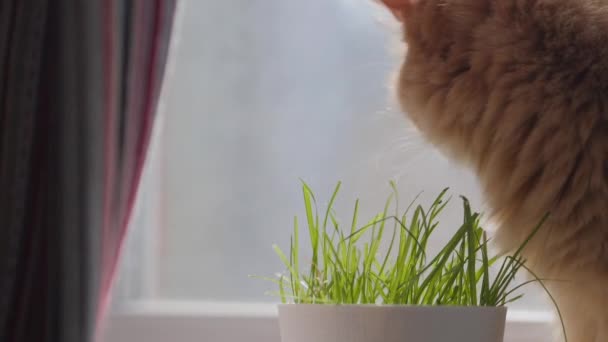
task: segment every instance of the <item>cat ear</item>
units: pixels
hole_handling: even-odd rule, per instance
[[[380,0],[392,13],[395,17],[399,21],[403,22],[405,16],[412,6],[416,4],[420,0]]]

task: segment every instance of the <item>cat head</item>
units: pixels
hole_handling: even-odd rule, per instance
[[[397,97],[404,112],[429,141],[457,160],[468,157],[466,145],[472,143],[467,125],[480,120],[481,108],[486,100],[486,85],[470,77],[458,77],[470,72],[472,61],[470,51],[476,42],[473,36],[475,28],[483,22],[488,10],[488,0],[380,0],[403,25],[403,39],[407,47],[407,52],[401,67],[397,87]]]
[[[523,134],[535,125],[539,115],[559,117],[552,108],[577,93],[589,94],[605,87],[608,76],[606,58],[608,50],[601,42],[605,40],[608,23],[608,6],[591,1],[483,0],[380,0],[403,25],[403,39],[407,47],[398,78],[397,97],[404,112],[429,141],[451,156],[473,162],[477,165],[486,162],[490,153],[505,147],[505,143],[515,144],[512,137]],[[561,107],[560,120],[575,119],[576,108]]]

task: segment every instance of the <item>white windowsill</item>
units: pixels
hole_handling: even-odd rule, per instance
[[[130,342],[135,341],[162,342],[280,342],[276,309],[275,304],[236,303],[217,303],[186,301],[153,301],[130,304],[121,314],[116,314],[110,317],[104,342]],[[513,311],[509,312],[505,342],[549,342],[552,335],[550,323],[551,315],[544,312]]]

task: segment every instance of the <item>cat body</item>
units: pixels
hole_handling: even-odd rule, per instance
[[[558,281],[546,281],[563,314],[570,342],[608,342],[608,1],[594,0],[383,0],[403,23],[407,54],[398,79],[398,98],[404,111],[427,139],[451,157],[468,165],[478,176],[493,218],[499,227],[497,240],[503,249],[511,249],[521,243],[533,230],[547,212],[551,215],[526,250],[526,257],[539,277]]]

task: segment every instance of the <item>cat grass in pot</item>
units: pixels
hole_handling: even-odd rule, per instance
[[[319,211],[312,191],[306,184],[302,185],[306,216],[307,233],[301,235],[298,218],[295,219],[291,243],[286,253],[276,245],[274,249],[285,265],[287,272],[272,280],[279,286],[278,294],[284,303],[279,306],[279,318],[282,342],[499,342],[503,342],[507,305],[521,297],[518,291],[526,284],[515,284],[515,276],[526,264],[521,254],[530,238],[510,256],[493,256],[488,249],[488,239],[479,224],[480,216],[472,211],[467,200],[463,198],[463,220],[456,232],[436,255],[427,254],[428,243],[438,225],[438,217],[448,202],[444,199],[446,191],[442,192],[427,210],[414,202],[403,212],[398,206],[396,186],[391,183],[393,191],[381,212],[364,225],[358,222],[359,205],[357,200],[350,223],[346,226],[334,215],[333,206],[340,187],[339,183],[324,211]],[[310,242],[311,250],[300,250],[302,235]],[[498,268],[492,276],[489,269],[493,266]]]

